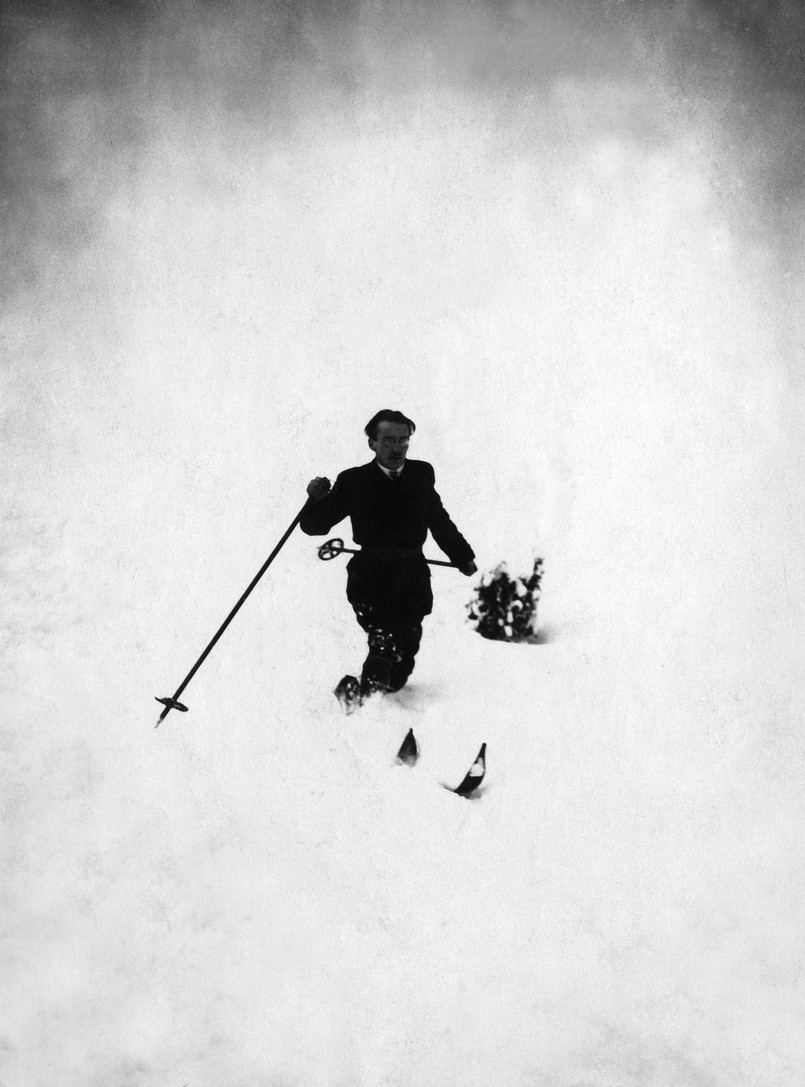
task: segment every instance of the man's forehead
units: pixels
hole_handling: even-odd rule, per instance
[[[378,425],[378,434],[381,436],[409,436],[409,428],[406,424],[384,421]]]

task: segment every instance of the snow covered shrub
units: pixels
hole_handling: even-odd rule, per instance
[[[542,559],[536,558],[531,576],[510,578],[506,564],[502,563],[489,573],[484,574],[475,596],[468,606],[469,621],[475,624],[476,632],[489,639],[515,642],[532,640],[536,635],[537,611],[543,567]]]

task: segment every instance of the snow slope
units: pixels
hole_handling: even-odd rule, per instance
[[[794,1087],[805,1064],[802,973],[803,444],[795,301],[801,294],[798,241],[781,229],[799,194],[784,189],[787,137],[783,121],[752,157],[739,155],[734,100],[757,119],[762,88],[745,47],[693,5],[723,59],[701,68],[668,21],[527,5],[502,18],[478,5],[434,21],[412,7],[410,27],[380,5],[353,19],[312,5],[292,28],[279,7],[239,5],[225,19],[217,7],[176,7],[111,24],[89,6],[37,21],[16,8],[3,85],[9,116],[25,123],[7,183],[11,259],[3,328],[6,497],[2,520],[3,901],[0,1084],[4,1087],[383,1085],[548,1084],[566,1087]],[[516,573],[545,558],[540,646],[484,642],[463,621],[473,582],[434,568],[436,600],[411,688],[345,719],[330,688],[362,659],[362,641],[344,600],[344,561],[318,562],[314,541],[296,532],[184,695],[190,714],[172,713],[158,729],[156,695],[170,695],[303,503],[305,481],[365,459],[364,421],[381,405],[400,407],[419,423],[410,455],[433,461],[444,502],[487,570],[505,559]],[[483,740],[488,742],[488,787],[470,802],[437,786],[459,781]],[[393,754],[412,725],[424,751],[416,769],[393,766]],[[688,60],[686,98],[671,69]],[[793,106],[779,87],[780,118]]]

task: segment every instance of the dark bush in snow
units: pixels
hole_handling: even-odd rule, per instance
[[[475,596],[468,606],[468,618],[479,634],[489,639],[515,642],[533,640],[537,632],[537,606],[540,595],[540,585],[543,569],[542,559],[536,558],[531,576],[511,578],[504,562],[489,573],[484,574]]]

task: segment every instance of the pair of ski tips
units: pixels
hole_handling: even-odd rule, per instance
[[[462,797],[469,797],[477,790],[483,781],[486,770],[486,743],[484,742],[469,770],[459,785],[454,788],[446,785],[442,786]],[[344,710],[348,715],[358,708],[362,701],[359,681],[356,677],[347,675],[339,683],[334,692],[341,703]],[[419,758],[419,748],[412,729],[409,729],[396,756],[396,763],[413,767]]]
[[[470,797],[478,788],[484,779],[486,767],[486,743],[483,743],[475,760],[460,784],[454,788],[446,785],[442,786],[462,797]],[[396,757],[396,763],[411,766],[415,765],[419,755],[418,745],[412,729],[409,730]]]

